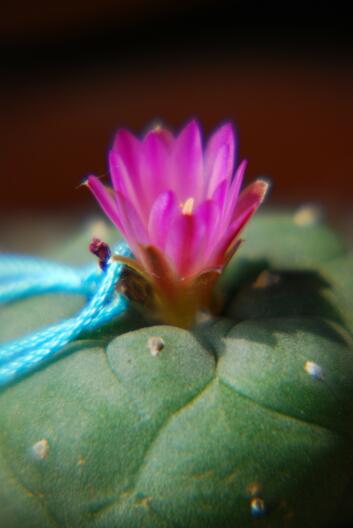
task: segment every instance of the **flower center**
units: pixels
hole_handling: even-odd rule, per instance
[[[190,215],[193,213],[194,203],[195,202],[194,198],[190,197],[185,201],[185,202],[181,204],[182,213],[185,215]]]

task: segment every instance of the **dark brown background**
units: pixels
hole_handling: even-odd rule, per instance
[[[0,248],[35,251],[45,244],[59,244],[76,225],[86,221],[98,208],[86,190],[77,186],[89,172],[103,175],[106,171],[106,152],[115,130],[122,125],[140,132],[156,118],[178,128],[190,117],[199,117],[207,133],[228,117],[236,123],[240,134],[240,154],[249,160],[248,180],[260,175],[269,175],[273,183],[269,205],[299,205],[306,202],[315,202],[325,207],[332,222],[344,228],[352,238],[353,172],[352,138],[353,134],[353,45],[351,16],[344,1],[314,2],[232,1],[234,12],[226,1],[194,0],[94,0],[28,1],[4,0],[1,7],[0,26],[1,78],[0,89]]]
[[[101,175],[106,173],[106,153],[115,130],[122,125],[140,133],[156,118],[178,129],[189,117],[198,116],[207,133],[228,117],[236,123],[240,138],[240,156],[249,159],[248,181],[259,175],[268,175],[273,183],[269,204],[281,205],[317,202],[325,206],[332,221],[339,223],[350,218],[353,201],[353,158],[352,153],[353,119],[353,51],[350,19],[342,4],[314,4],[297,2],[287,13],[271,1],[262,4],[233,2],[234,12],[226,2],[189,1],[185,2],[140,1],[120,2],[106,0],[77,2],[13,2],[5,7],[0,23],[3,79],[0,90],[0,132],[1,180],[0,211],[3,219],[0,240],[8,240],[13,222],[40,218],[48,213],[80,218],[97,209],[92,197],[79,184],[89,172]]]

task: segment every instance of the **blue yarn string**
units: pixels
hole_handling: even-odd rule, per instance
[[[0,304],[40,294],[57,292],[74,293],[84,295],[88,298],[88,302],[78,314],[70,318],[37,331],[31,334],[6,343],[0,346],[0,387],[5,386],[31,372],[80,335],[84,331],[97,329],[125,311],[127,307],[127,300],[116,292],[116,284],[119,279],[123,265],[113,260],[109,261],[106,271],[102,272],[97,266],[81,268],[76,268],[51,262],[40,258],[5,255],[0,255]],[[125,243],[120,243],[113,251],[122,256],[131,256],[131,251]]]

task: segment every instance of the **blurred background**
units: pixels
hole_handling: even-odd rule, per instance
[[[78,186],[88,173],[107,174],[106,154],[116,128],[124,126],[139,134],[157,119],[178,130],[191,117],[199,117],[207,134],[226,118],[235,121],[239,133],[240,157],[249,159],[248,182],[258,175],[267,175],[273,182],[268,205],[298,206],[304,203],[317,203],[324,207],[331,222],[350,232],[353,200],[353,39],[349,3],[297,1],[293,3],[180,0],[129,0],[77,0],[18,2],[3,2],[0,23],[1,72],[0,95],[1,222],[0,246],[6,249],[35,249],[41,242],[57,240],[91,214],[99,214],[97,205],[86,189]]]

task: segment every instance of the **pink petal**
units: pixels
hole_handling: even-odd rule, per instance
[[[211,257],[213,262],[215,266],[224,264],[225,255],[226,251],[229,246],[240,234],[240,233],[250,219],[253,214],[256,210],[256,207],[250,207],[241,213],[228,228],[224,236],[220,240],[214,250]]]
[[[129,174],[134,176],[134,178],[137,182],[139,180],[139,176],[141,163],[141,143],[135,136],[125,129],[122,129],[118,131],[115,139],[112,150],[122,159]]]
[[[228,180],[227,173],[228,156],[229,148],[227,145],[223,145],[219,150],[214,163],[211,171],[208,177],[206,196],[211,197],[215,191],[220,182],[224,180],[224,179]]]
[[[205,154],[205,177],[207,181],[206,190],[207,188],[207,196],[211,196],[221,180],[231,178],[235,161],[235,136],[232,124],[228,123],[221,127],[212,135],[207,144]]]
[[[99,203],[104,212],[115,225],[122,231],[122,225],[119,216],[116,202],[115,201],[112,190],[102,184],[98,178],[94,176],[90,176],[87,180],[86,184],[95,197]]]
[[[198,252],[201,238],[200,235],[200,226],[193,214],[181,214],[174,221],[169,232],[165,251],[171,262],[174,262],[175,270],[181,277],[186,277],[191,275],[194,269],[198,268]]]
[[[114,190],[124,193],[128,193],[128,188],[126,182],[130,181],[129,175],[126,167],[124,163],[116,150],[111,150],[108,155],[109,167],[111,180]]]
[[[225,205],[228,201],[229,186],[229,182],[228,180],[224,180],[219,183],[214,192],[211,199],[216,202],[218,206],[220,211],[223,211],[223,209]]]
[[[241,195],[233,217],[233,221],[228,228],[225,235],[221,240],[212,256],[219,265],[224,259],[225,253],[230,244],[234,243],[240,234],[240,233],[262,202],[269,187],[268,183],[262,180],[257,180],[243,191]]]
[[[239,199],[234,211],[233,216],[234,219],[241,215],[250,208],[258,208],[262,202],[269,188],[269,184],[263,180],[258,180],[245,188],[240,195]]]
[[[109,154],[109,162],[111,178],[115,191],[124,194],[139,212],[142,218],[144,218],[147,222],[148,212],[148,205],[144,196],[140,181],[140,175],[135,171],[129,172],[127,167],[124,161],[116,150],[111,150]]]
[[[168,181],[169,188],[175,190],[177,198],[181,203],[192,197],[198,202],[201,194],[203,183],[202,179],[203,175],[203,157],[201,135],[200,128],[196,121],[190,121],[181,132],[175,141],[174,147],[172,152],[171,169],[168,175],[169,183]]]
[[[256,206],[251,206],[245,210],[239,215],[237,217],[232,223],[229,227],[225,237],[226,243],[228,244],[238,235],[239,235],[241,230],[243,229],[250,218],[256,210]],[[228,242],[227,240],[228,237]]]
[[[228,194],[227,199],[227,203],[224,216],[225,221],[229,221],[233,215],[234,211],[237,206],[238,199],[240,191],[243,181],[245,172],[247,165],[247,161],[243,160],[240,164],[231,183]]]
[[[170,189],[168,182],[168,172],[170,172],[170,164],[171,152],[174,139],[168,131],[161,129],[157,129],[149,132],[145,137],[143,143],[143,162],[142,183],[144,191],[144,195],[150,209],[157,196],[161,193]]]
[[[217,203],[213,200],[206,200],[196,209],[195,214],[196,221],[199,227],[200,235],[200,245],[198,253],[198,261],[202,263],[202,268],[207,267],[208,260],[211,253],[217,240],[220,235],[219,231],[220,209]]]
[[[157,127],[150,129],[145,136],[142,143],[146,143],[152,137],[163,143],[166,148],[167,148],[170,152],[175,140],[173,133],[169,130],[165,128],[157,126]]]
[[[149,185],[149,181],[145,182],[144,173],[143,144],[132,134],[128,131],[123,129],[117,133],[110,156],[110,166],[112,173],[112,177],[114,181],[114,186],[117,186],[117,190],[120,190],[119,183],[125,187],[127,195],[141,216],[146,222],[148,217],[148,209],[150,205],[145,187]]]
[[[147,229],[140,219],[138,213],[128,198],[119,192],[116,192],[116,205],[119,218],[121,222],[123,233],[132,250],[136,254],[136,249],[139,244],[148,244],[148,238]]]
[[[170,229],[171,224],[180,210],[177,203],[175,195],[172,191],[165,191],[159,195],[153,204],[149,217],[148,230],[151,244],[156,246],[163,251],[164,249]]]

